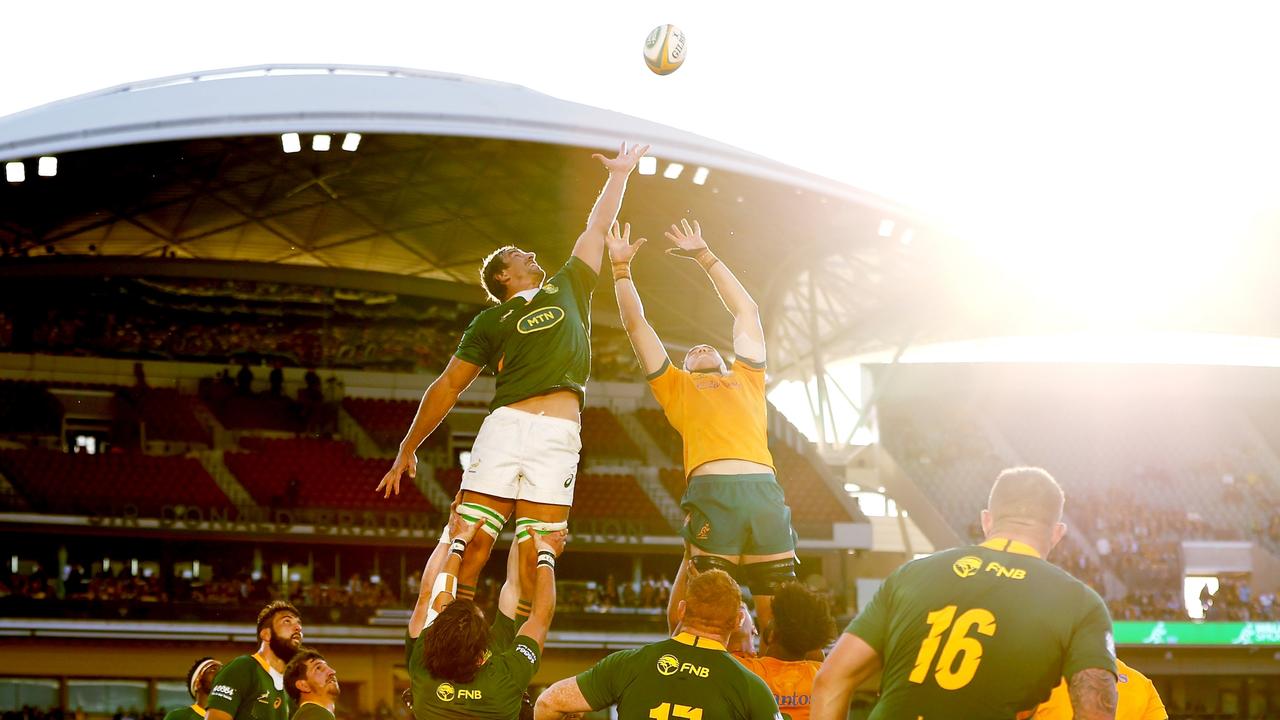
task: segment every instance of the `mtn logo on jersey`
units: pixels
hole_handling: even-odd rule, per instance
[[[685,672],[703,678],[709,677],[710,672],[709,668],[695,665],[687,662],[681,662],[678,658],[671,654],[665,654],[658,659],[657,666],[657,670],[661,675],[668,676],[675,674],[677,672]]]
[[[982,564],[981,557],[971,556],[965,556],[955,561],[952,568],[956,575],[962,578],[966,578],[971,577],[977,573]]]
[[[517,323],[516,330],[522,334],[528,334],[551,328],[558,324],[565,317],[565,311],[557,306],[550,306],[532,311],[521,318]]]

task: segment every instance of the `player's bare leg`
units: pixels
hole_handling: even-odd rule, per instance
[[[535,543],[530,540],[522,542],[519,536],[521,530],[518,526],[516,539],[520,562],[520,598],[516,612],[517,627],[529,616],[534,594],[534,582],[536,578],[536,556]],[[532,519],[544,523],[566,523],[569,515],[570,506],[541,503],[525,500],[516,500],[515,505],[515,517]]]
[[[496,538],[488,532],[478,532],[466,549],[459,572],[457,599],[474,599],[479,576],[488,560]],[[510,518],[515,505],[515,500],[464,490],[461,493],[461,504],[472,503],[484,506],[506,518]]]

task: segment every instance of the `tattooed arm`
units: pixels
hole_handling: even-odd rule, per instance
[[[1082,720],[1114,720],[1118,701],[1115,675],[1108,670],[1099,668],[1088,668],[1075,673],[1069,680],[1069,695],[1075,718]]]

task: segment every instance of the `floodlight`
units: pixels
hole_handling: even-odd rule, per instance
[[[44,156],[39,158],[38,163],[38,175],[45,177],[52,177],[57,175],[57,166],[58,162],[56,157],[50,156]]]
[[[896,222],[890,219],[883,219],[880,223],[878,233],[882,237],[889,237],[892,235]]]
[[[693,175],[692,182],[696,185],[704,185],[709,175],[709,169],[705,167],[698,167]]]
[[[675,179],[679,178],[683,171],[684,165],[680,163],[672,162],[666,168],[663,173],[663,177],[670,179]]]
[[[653,175],[656,173],[657,159],[652,156],[645,156],[640,158],[638,165],[638,170],[641,175]]]
[[[358,133],[347,133],[344,138],[343,142],[341,146],[344,151],[352,152],[356,151],[360,143],[362,136]]]
[[[326,134],[318,134],[314,136],[313,135],[312,146],[313,151],[324,152],[329,151],[331,146],[331,136]]]
[[[15,161],[6,163],[6,178],[8,182],[15,183],[23,182],[25,179],[25,165],[20,161]]]
[[[298,133],[286,133],[281,135],[283,152],[288,153],[298,153],[301,149],[300,138]]]

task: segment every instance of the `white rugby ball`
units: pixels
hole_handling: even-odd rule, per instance
[[[644,50],[645,61],[650,70],[659,75],[667,75],[678,69],[685,59],[687,52],[687,42],[684,33],[672,24],[665,24],[654,28],[646,38]]]

